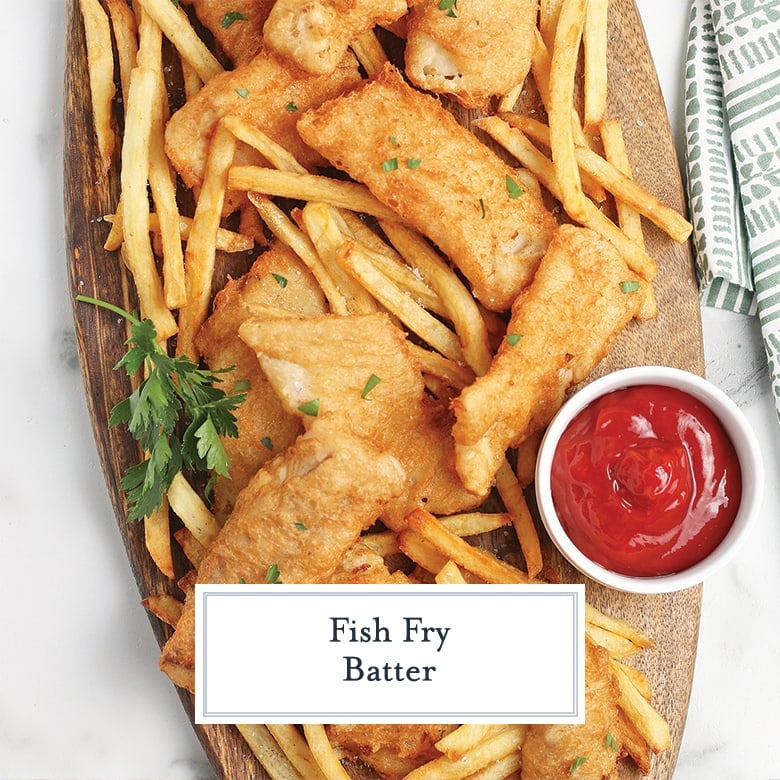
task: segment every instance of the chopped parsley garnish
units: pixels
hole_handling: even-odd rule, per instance
[[[249,94],[250,94],[248,89],[244,88],[236,88],[235,91],[240,97],[244,99],[248,98]]]
[[[481,211],[481,218],[484,219],[486,218],[486,210],[485,203],[483,198],[479,198],[479,203]]]
[[[640,282],[635,280],[631,281],[620,281],[620,288],[623,293],[630,293],[638,291],[640,287]]]
[[[605,747],[614,751],[617,752],[619,751],[619,747],[617,741],[612,733],[607,733],[605,740]]]
[[[275,563],[268,567],[265,576],[265,582],[272,584],[276,584],[281,583],[280,576],[280,570],[278,564]]]
[[[230,462],[220,436],[238,437],[238,433],[234,411],[246,398],[247,382],[236,382],[234,395],[229,396],[215,385],[222,381],[217,374],[229,372],[233,367],[215,371],[201,369],[186,355],[171,357],[158,340],[153,322],[149,319],[142,320],[118,306],[87,296],[76,296],[78,301],[94,304],[124,317],[130,324],[130,335],[126,342],[128,350],[115,366],[115,370],[123,368],[131,378],[143,369],[144,377],[130,396],[117,403],[110,412],[109,427],[125,424],[148,458],[128,468],[120,484],[127,495],[129,508],[128,521],[145,518],[160,507],[174,477],[183,469],[212,473],[229,477]]]
[[[376,374],[371,374],[366,383],[361,393],[361,398],[365,399],[372,390],[380,383],[381,379]]]
[[[568,773],[569,777],[570,776],[574,775],[577,770],[587,761],[587,757],[583,756],[579,756],[573,761]]]
[[[285,109],[286,111],[290,112],[294,112],[298,111],[298,107],[296,103],[292,101],[291,101],[286,104]]]
[[[406,163],[407,167],[412,170],[417,169],[421,164],[422,160],[419,158],[409,158]]]
[[[273,444],[271,438],[267,436],[266,436],[261,439],[261,441],[262,445],[267,449],[270,451],[273,451]]]
[[[302,522],[297,522],[294,524],[297,529],[301,531],[307,531],[308,527]]]
[[[288,279],[282,275],[277,273],[272,273],[274,280],[278,283],[280,287],[285,288],[288,283]]]
[[[457,0],[440,0],[438,6],[439,10],[446,11],[446,16],[454,18],[458,15],[456,13],[457,5]]]
[[[384,172],[390,172],[394,171],[398,169],[398,161],[397,156],[383,161],[381,167]]]
[[[521,334],[514,333],[510,333],[506,335],[506,339],[507,343],[511,346],[516,346],[520,341],[522,337]]]
[[[236,11],[226,12],[220,22],[220,27],[224,29],[228,28],[236,21],[243,20],[247,20],[247,18],[243,13]]]
[[[298,406],[298,411],[306,415],[313,416],[317,416],[319,411],[320,405],[320,399],[313,399]]]
[[[391,135],[388,139],[390,143],[393,147],[397,147],[399,145],[395,136]]]
[[[506,186],[508,194],[511,199],[517,198],[524,194],[524,190],[510,175],[506,175]]]

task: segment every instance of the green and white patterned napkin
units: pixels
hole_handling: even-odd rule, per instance
[[[780,0],[692,0],[685,77],[686,168],[698,275],[703,304],[745,313],[757,313],[760,321],[777,408],[780,417]]]

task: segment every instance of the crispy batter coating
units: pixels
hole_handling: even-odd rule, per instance
[[[581,725],[537,725],[529,727],[522,748],[522,780],[553,780],[574,777],[586,780],[600,780],[617,777],[617,761],[623,754],[618,702],[618,683],[610,673],[608,651],[586,639],[585,686],[586,722]]]
[[[276,0],[264,28],[265,43],[279,55],[288,58],[298,66],[313,74],[323,74],[331,72],[343,57],[352,41],[378,24],[392,24],[407,13],[407,0]]]
[[[322,158],[303,143],[296,130],[296,122],[301,112],[339,94],[360,81],[357,62],[351,54],[346,55],[332,73],[324,76],[312,76],[282,61],[264,50],[250,61],[211,79],[200,91],[173,114],[166,126],[165,137],[166,153],[188,187],[198,187],[202,181],[210,140],[218,120],[229,114],[237,115],[261,130],[292,153],[303,166],[310,166],[322,162]],[[256,164],[260,162],[259,154],[246,145],[240,144],[235,157],[236,164]],[[235,207],[237,199],[229,197],[227,211]]]
[[[458,122],[433,96],[425,95],[407,84],[396,69],[389,65],[377,76],[349,93],[304,114],[297,127],[304,140],[352,178],[365,183],[375,196],[436,244],[465,275],[473,287],[475,296],[488,308],[498,311],[507,310],[520,290],[529,283],[556,227],[554,217],[530,191],[520,194],[509,185],[514,170]]]
[[[525,80],[530,68],[538,4],[536,0],[460,0],[450,9],[442,9],[439,0],[423,0],[410,10],[405,57],[405,70],[410,81],[420,88],[452,97],[468,108],[485,110],[492,96],[506,94]]]
[[[508,447],[517,445],[531,434],[547,425],[563,401],[567,389],[586,378],[609,350],[620,331],[636,314],[644,298],[641,287],[632,290],[636,278],[613,246],[587,228],[563,225],[556,232],[531,286],[518,297],[513,307],[507,333],[488,372],[466,388],[452,404],[457,418],[453,429],[456,445],[457,468],[467,487],[477,492],[486,493]]]
[[[288,583],[326,583],[364,530],[374,523],[387,501],[401,493],[407,478],[399,462],[390,455],[379,452],[355,435],[344,430],[334,420],[323,417],[316,420],[294,445],[260,469],[238,497],[235,508],[219,535],[207,550],[198,568],[197,581],[201,583],[264,583],[269,567],[277,565],[281,581]],[[188,595],[183,613],[174,633],[163,648],[160,665],[175,683],[192,691],[194,686],[194,600]]]
[[[328,309],[321,290],[301,260],[284,244],[274,241],[244,276],[228,282],[215,298],[214,311],[202,327],[197,338],[198,348],[211,369],[235,367],[223,377],[223,389],[230,394],[238,381],[248,380],[249,384],[246,401],[235,411],[240,438],[223,437],[223,443],[231,463],[231,478],[217,478],[214,488],[213,512],[223,523],[232,510],[236,497],[262,464],[291,444],[303,430],[299,416],[291,414],[285,410],[258,363],[256,355],[238,336],[239,327],[252,316],[257,305],[266,305],[304,315],[322,314]]]
[[[316,399],[319,405],[319,413],[337,416],[357,434],[381,451],[392,453],[401,463],[409,475],[405,493],[388,504],[384,517],[388,524],[398,528],[411,508],[424,505],[431,512],[447,514],[474,506],[480,499],[465,490],[455,468],[454,449],[450,431],[452,420],[448,410],[427,394],[418,365],[408,351],[404,334],[384,313],[366,315],[327,315],[305,318],[250,320],[239,329],[240,336],[257,354],[261,365],[287,410],[294,414],[302,406]]]
[[[275,0],[195,0],[191,3],[200,22],[211,32],[217,45],[230,59],[234,66],[247,62],[261,51],[263,40],[263,27]]]

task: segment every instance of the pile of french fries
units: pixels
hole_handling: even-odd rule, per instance
[[[194,336],[209,314],[217,253],[245,253],[265,243],[269,233],[290,247],[312,272],[335,315],[387,310],[416,339],[413,348],[432,393],[455,393],[487,371],[505,323],[479,305],[445,259],[428,242],[359,184],[310,173],[285,149],[237,116],[224,116],[211,139],[204,181],[194,195],[194,212],[180,214],[177,177],[164,151],[164,127],[171,110],[163,61],[166,39],[179,57],[186,98],[224,69],[184,10],[169,0],[134,0],[79,0],[84,22],[97,149],[104,175],[120,175],[121,190],[104,248],[117,252],[132,278],[142,317],[151,318],[162,341],[176,338],[176,352],[198,359]],[[691,225],[633,180],[619,120],[607,116],[607,0],[541,0],[532,73],[548,122],[513,111],[522,85],[499,101],[497,112],[474,123],[516,159],[524,186],[552,194],[572,221],[592,228],[618,247],[632,270],[649,282],[658,268],[644,246],[641,217],[649,219],[676,241],[686,241]],[[469,513],[440,519],[420,509],[408,516],[406,529],[368,533],[363,540],[382,557],[406,556],[417,580],[441,583],[531,583],[541,581],[543,566],[540,539],[523,491],[532,480],[536,438],[519,448],[516,469],[506,460],[495,480],[505,511]],[[620,687],[622,709],[637,737],[631,753],[646,772],[650,754],[670,747],[669,725],[651,705],[648,679],[624,660],[653,644],[645,634],[588,606],[586,632],[591,639],[609,650],[611,669]],[[524,726],[461,726],[435,745],[441,756],[410,774],[408,778],[518,778]],[[273,778],[344,778],[349,776],[323,725],[297,726],[238,726],[251,750]],[[170,509],[184,525],[174,535],[194,569],[221,527],[196,489],[180,474],[173,482],[164,507],[144,522],[149,555],[167,577],[174,578]],[[500,529],[514,530],[522,553],[522,568],[471,542],[470,538]],[[353,50],[368,77],[380,70],[388,57],[374,32],[355,41]],[[221,219],[225,195],[230,190],[248,193],[238,230],[227,229]],[[182,603],[169,595],[154,595],[143,602],[158,618],[175,627]],[[233,155],[239,142],[259,151],[267,166],[233,166]],[[584,61],[582,118],[575,104],[575,83],[580,52]],[[116,110],[115,69],[119,74],[123,110],[122,133]],[[600,206],[611,195],[617,216],[614,222]],[[358,214],[373,218],[384,237],[370,229]],[[644,314],[652,317],[656,305],[649,294]],[[290,199],[306,204],[290,211],[283,207]]]

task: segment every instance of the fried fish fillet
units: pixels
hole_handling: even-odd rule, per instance
[[[247,62],[261,51],[263,39],[263,27],[275,0],[194,0],[191,4],[200,22],[212,34],[217,45],[230,59],[234,66]]]
[[[261,465],[291,444],[303,430],[299,416],[291,414],[285,410],[258,363],[256,355],[238,336],[239,327],[256,313],[258,305],[269,306],[299,315],[323,314],[328,308],[320,288],[307,268],[287,246],[275,240],[242,277],[229,281],[215,297],[214,311],[198,333],[197,346],[210,369],[223,369],[233,366],[233,370],[223,375],[223,389],[230,394],[238,381],[247,380],[249,384],[246,400],[235,411],[239,437],[223,437],[223,443],[231,463],[231,478],[218,477],[214,487],[213,512],[223,522],[232,510],[236,497]]]
[[[644,298],[642,286],[613,246],[587,228],[562,225],[556,232],[530,287],[519,295],[513,306],[507,333],[487,373],[465,389],[452,403],[457,419],[452,431],[456,442],[457,468],[466,486],[478,493],[486,494],[508,447],[518,445],[531,434],[547,425],[563,401],[566,390],[586,378],[609,350],[618,334],[640,309]]]
[[[450,431],[452,419],[448,409],[427,394],[418,365],[409,352],[403,332],[383,313],[363,315],[324,315],[310,318],[250,320],[239,329],[240,336],[257,354],[261,366],[288,412],[295,413],[316,401],[320,414],[331,414],[344,420],[352,430],[379,450],[391,453],[401,462],[409,477],[404,494],[388,504],[383,519],[392,527],[400,527],[405,516],[412,508],[423,505],[432,513],[447,514],[476,506],[480,498],[465,490],[455,469],[454,448]]]
[[[435,97],[423,94],[407,84],[397,70],[388,64],[381,73],[344,96],[329,101],[301,116],[297,129],[304,140],[352,178],[365,183],[374,195],[436,244],[465,275],[478,299],[488,308],[499,311],[507,310],[518,293],[529,283],[556,227],[555,219],[537,197],[514,187],[513,170],[446,111]]]
[[[387,501],[399,494],[405,486],[406,476],[399,462],[391,455],[377,451],[360,438],[344,430],[333,420],[324,417],[317,420],[290,448],[259,470],[238,497],[234,510],[216,539],[207,550],[198,568],[197,582],[211,584],[264,583],[270,567],[277,566],[280,580],[287,584],[327,582],[364,530],[374,523]],[[161,654],[160,666],[176,684],[191,691],[194,687],[194,600],[191,592],[186,599],[183,614]]]
[[[600,780],[617,777],[617,763],[623,754],[618,700],[619,696],[618,685],[609,669],[609,655],[606,649],[598,646],[586,638],[585,685],[585,703],[586,719],[583,725],[529,725],[522,748],[522,780],[553,780],[574,777],[586,780]]]
[[[438,0],[425,0],[414,5],[410,12],[405,53],[405,71],[410,81],[422,89],[450,96],[469,108],[485,110],[492,96],[506,94],[525,80],[530,68],[538,6],[537,0],[459,0],[449,11],[443,8]]]
[[[392,24],[407,13],[407,0],[276,0],[264,27],[264,36],[267,46],[282,56],[288,58],[298,66],[313,74],[325,74],[333,70],[344,56],[352,41],[378,24],[385,25]]]
[[[165,129],[165,148],[171,162],[188,188],[197,188],[202,181],[211,136],[220,118],[232,114],[244,119],[290,151],[303,166],[311,166],[323,159],[302,141],[296,130],[296,122],[301,112],[339,94],[361,80],[356,59],[349,52],[330,74],[313,77],[264,50],[250,61],[216,76],[170,117]],[[259,154],[246,145],[240,143],[235,156],[236,164],[256,164],[260,162]],[[235,207],[235,197],[227,197],[226,213]]]

